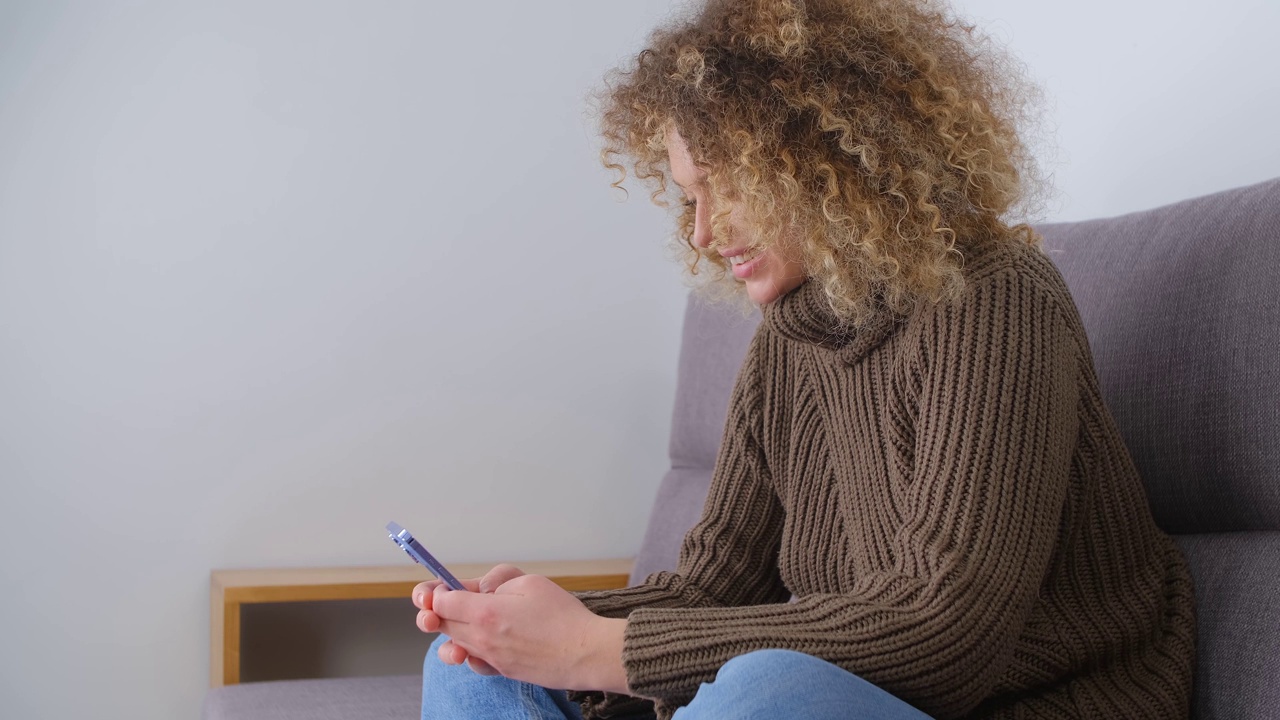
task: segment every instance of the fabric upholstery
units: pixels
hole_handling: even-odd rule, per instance
[[[1203,533],[1236,530],[1280,530],[1280,323],[1280,183],[1279,179],[1117,218],[1039,227],[1078,305],[1087,330],[1103,393],[1143,478],[1157,522],[1170,533]]]
[[[723,432],[729,396],[747,347],[760,321],[760,313],[754,309],[746,312],[730,304],[709,302],[696,293],[690,295],[684,320],[669,452],[672,466],[660,485],[644,540],[632,570],[631,583],[636,585],[652,572],[674,569],[683,536],[700,515]]]
[[[1280,645],[1280,532],[1251,532],[1176,537],[1189,562],[1196,584],[1198,624],[1197,664],[1194,685],[1194,715],[1199,720],[1244,720],[1274,718],[1280,715],[1280,666],[1277,662]]]
[[[760,319],[758,308],[742,309],[730,302],[710,302],[694,292],[690,297],[684,320],[670,447],[670,455],[673,467],[709,467],[713,465],[721,443],[728,400],[744,355]]]
[[[235,685],[210,690],[205,699],[202,720],[409,720],[419,717],[422,693],[422,680],[419,675],[405,676],[278,681]]]
[[[663,507],[663,512],[650,513],[644,541],[632,569],[629,585],[637,585],[654,572],[675,570],[681,544],[686,533],[696,522],[702,511],[712,475],[711,467],[669,469],[660,485],[655,500],[655,507]]]

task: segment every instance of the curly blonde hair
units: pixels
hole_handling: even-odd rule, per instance
[[[627,175],[626,159],[637,178],[652,185],[652,200],[666,207],[671,185],[665,138],[673,125],[686,142],[695,163],[706,170],[714,248],[727,243],[729,209],[737,203],[751,221],[757,248],[778,246],[802,263],[809,277],[821,283],[837,317],[855,327],[882,305],[906,315],[922,300],[955,297],[963,287],[963,255],[994,243],[1022,243],[1039,248],[1039,238],[1028,225],[1005,222],[1011,212],[1026,210],[1040,179],[1032,154],[1016,130],[1030,116],[1038,91],[1021,77],[1019,65],[935,0],[709,0],[692,13],[656,30],[633,62],[611,73],[601,98],[602,162],[620,175],[613,184],[620,188]],[[694,210],[685,204],[676,233],[693,275],[704,261],[717,268],[713,279],[729,278],[727,262],[715,252],[702,253],[692,243]]]

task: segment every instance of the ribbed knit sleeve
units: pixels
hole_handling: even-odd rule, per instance
[[[921,326],[915,368],[919,380],[913,427],[899,430],[910,438],[913,470],[898,511],[906,514],[889,541],[893,559],[886,570],[854,578],[847,593],[807,595],[789,604],[777,573],[779,540],[784,518],[770,485],[752,426],[729,433],[703,518],[686,539],[679,574],[654,578],[664,600],[692,599],[689,607],[644,606],[630,613],[623,659],[632,690],[670,705],[684,704],[731,658],[758,649],[777,648],[797,650],[840,665],[941,719],[961,717],[989,695],[1010,660],[1048,567],[1062,516],[1078,422],[1076,409],[1081,348],[1061,308],[1062,299],[1034,275],[1004,270],[973,281],[960,301],[935,307]],[[743,390],[734,395],[741,418],[758,418],[759,393]]]

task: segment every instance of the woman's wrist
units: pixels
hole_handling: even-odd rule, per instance
[[[626,673],[622,658],[627,620],[595,617],[589,632],[589,649],[586,665],[589,687],[581,689],[598,690],[630,695]]]

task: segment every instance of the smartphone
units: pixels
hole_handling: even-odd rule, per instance
[[[394,522],[389,522],[386,527],[390,537],[416,562],[427,568],[434,576],[442,581],[453,590],[465,591],[466,589],[459,580],[432,556],[413,536],[410,532]]]

